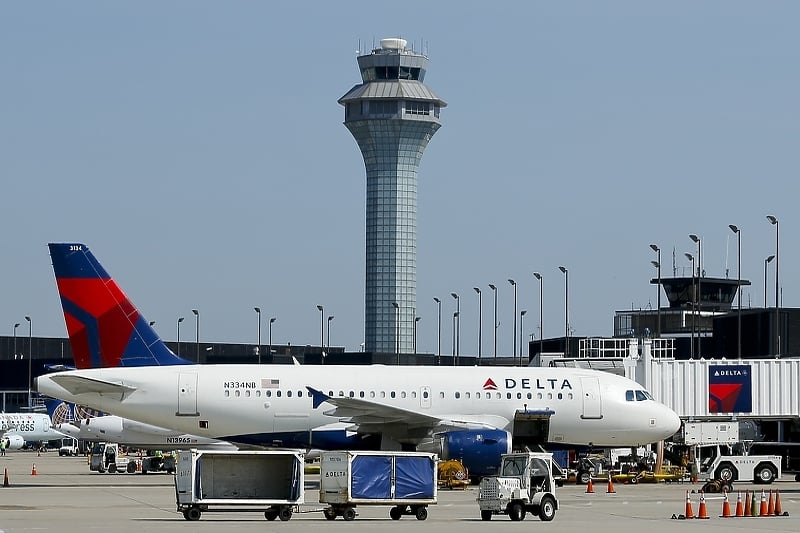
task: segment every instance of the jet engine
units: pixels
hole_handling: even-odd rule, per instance
[[[7,449],[12,450],[17,450],[21,449],[24,445],[25,441],[23,437],[19,435],[15,434],[7,434],[2,437],[6,442]]]
[[[500,465],[500,455],[512,452],[512,437],[509,432],[501,430],[460,430],[439,434],[433,440],[419,445],[417,450],[436,453],[441,460],[460,460],[467,469],[471,478],[476,479],[482,476],[496,474]]]

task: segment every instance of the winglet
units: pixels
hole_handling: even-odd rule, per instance
[[[307,390],[311,393],[312,399],[313,408],[315,409],[319,407],[323,403],[329,400],[330,396],[327,395],[320,391],[313,388],[309,386],[306,386]]]
[[[77,243],[50,243],[49,248],[58,289],[75,364],[78,369],[106,367],[193,364],[176,356],[158,336],[148,322],[97,260],[85,244]]]

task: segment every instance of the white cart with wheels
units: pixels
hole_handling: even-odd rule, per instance
[[[291,450],[273,451],[206,451],[191,450],[179,452],[175,478],[177,509],[189,521],[199,520],[203,512],[248,511],[263,512],[267,520],[289,520],[300,504],[304,503],[304,452]]]
[[[320,468],[320,503],[329,504],[323,511],[325,518],[332,521],[341,515],[347,522],[355,519],[357,505],[391,505],[389,516],[394,520],[398,520],[404,515],[413,515],[419,520],[426,520],[428,505],[437,504],[437,459],[435,454],[411,452],[388,452],[343,451],[339,452],[324,452],[321,457]]]

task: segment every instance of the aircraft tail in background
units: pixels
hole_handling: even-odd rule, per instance
[[[192,363],[175,355],[159,337],[147,321],[96,259],[84,243],[49,243],[49,248],[75,364],[78,369],[127,366],[147,366],[188,364]]]

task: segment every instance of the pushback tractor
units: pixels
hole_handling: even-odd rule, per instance
[[[483,477],[480,483],[478,501],[482,520],[486,521],[491,520],[493,515],[507,514],[512,521],[523,521],[527,513],[538,515],[542,521],[552,521],[559,506],[555,493],[555,484],[552,472],[553,464],[553,453],[535,452],[502,455],[499,475]]]

